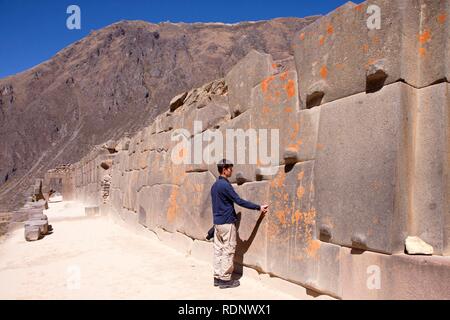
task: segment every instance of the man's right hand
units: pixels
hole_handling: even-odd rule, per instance
[[[268,209],[269,205],[262,205],[261,208],[261,210],[260,210],[262,214],[266,214],[268,211]]]

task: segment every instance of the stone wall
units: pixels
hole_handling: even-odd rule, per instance
[[[279,129],[279,161],[272,172],[258,164],[236,165],[232,183],[242,197],[257,203],[270,203],[270,212],[264,219],[254,212],[239,208],[240,217],[237,262],[317,291],[343,299],[450,298],[450,192],[449,171],[450,155],[449,36],[450,5],[448,1],[421,0],[397,1],[378,0],[359,5],[347,4],[305,28],[294,41],[295,65],[290,61],[273,61],[271,56],[254,51],[236,65],[225,77],[174,98],[167,112],[159,116],[151,125],[132,137],[117,141],[111,154],[111,147],[94,151],[73,167],[76,198],[89,205],[101,205],[105,212],[118,216],[132,225],[142,225],[193,255],[212,258],[212,247],[203,240],[212,223],[210,188],[218,174],[215,166],[206,164],[176,165],[171,157],[177,142],[170,138],[175,129],[185,128],[188,141],[202,144],[203,130],[214,129],[224,133],[226,129]],[[434,256],[413,256],[405,254],[405,239],[409,236],[417,236],[434,247]],[[369,30],[366,23],[368,5],[380,6],[382,15],[381,30]],[[100,182],[107,173],[111,178],[109,198],[103,201]],[[248,144],[235,148],[236,153],[253,146]],[[203,129],[194,128],[194,120],[202,121]],[[184,159],[186,150],[180,149],[175,154]],[[110,159],[112,164],[105,170],[101,164]]]

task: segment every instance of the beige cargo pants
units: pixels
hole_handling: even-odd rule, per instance
[[[214,277],[222,280],[227,281],[231,280],[231,276],[233,272],[234,268],[234,258],[236,247],[236,228],[235,224],[227,224],[223,225],[215,225],[214,242]]]

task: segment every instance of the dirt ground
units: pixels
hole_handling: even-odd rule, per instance
[[[36,242],[28,242],[24,240],[23,227],[15,231],[0,242],[0,299],[215,299],[224,300],[247,299],[293,299],[294,297],[271,287],[267,284],[250,277],[241,277],[241,287],[230,289],[220,289],[212,286],[212,268],[211,264],[188,257],[165,245],[158,240],[142,234],[138,234],[106,217],[84,217],[84,207],[73,202],[50,203],[50,209],[45,212],[55,232]]]

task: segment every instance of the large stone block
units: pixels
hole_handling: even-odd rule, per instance
[[[175,232],[176,230],[180,208],[178,206],[177,199],[180,192],[180,187],[173,185],[156,185],[149,187],[143,187],[138,194],[137,199],[138,204],[137,205],[141,213],[141,220],[145,212],[146,221],[140,223],[152,230],[156,230],[156,228],[161,228],[170,232]]]
[[[267,238],[268,216],[262,215],[258,211],[242,208],[236,205],[236,211],[239,218],[237,226],[237,245],[235,259],[237,264],[255,267],[260,270],[267,270]],[[260,182],[255,182],[247,183],[241,186],[235,187],[236,192],[244,199],[260,205],[269,204],[269,182],[264,181]]]
[[[125,173],[125,185],[123,190],[124,194],[123,202],[123,206],[129,210],[137,212],[136,202],[137,190],[139,174],[139,171],[132,171],[130,172]]]
[[[174,152],[174,147],[179,143],[175,138],[172,142],[171,132],[156,135],[153,141],[157,141],[160,137],[163,143],[161,148],[155,146],[151,148],[150,152],[148,154],[148,179],[146,185],[163,184],[172,184],[181,185],[183,181],[185,168],[181,165],[176,164],[175,159],[180,156]]]
[[[316,150],[322,147],[317,144],[318,135],[320,118],[320,114],[321,108],[314,108],[310,110],[301,110],[298,115],[299,123],[299,134],[298,134],[300,142],[299,145],[299,150],[300,151],[296,152],[299,162],[307,161],[315,159],[316,154]]]
[[[145,152],[140,152],[138,156],[138,166],[137,170],[140,170],[148,168],[149,162],[148,160],[150,151],[143,151]]]
[[[164,150],[168,151],[171,146],[171,138],[172,132],[162,132],[155,134],[151,135],[148,139],[148,145],[143,149],[147,149],[151,151],[159,151]]]
[[[450,255],[450,214],[447,213],[450,212],[450,107],[448,107],[445,115],[447,119],[447,128],[446,132],[447,142],[447,155],[446,164],[444,168],[444,178],[446,182],[446,210],[443,212],[447,212],[444,217],[445,217],[444,222],[444,255]],[[450,84],[447,84],[447,95],[450,91]]]
[[[320,247],[318,251],[319,258],[317,263],[317,274],[315,279],[311,285],[313,290],[330,295],[337,298],[342,298],[342,287],[341,280],[339,276],[341,272],[341,263],[340,259],[341,247],[339,246],[323,242],[320,242]]]
[[[404,102],[404,96],[410,96],[412,88],[403,84],[393,84],[374,94],[360,94],[323,105],[321,109],[318,143],[321,147],[316,149],[316,164],[314,170],[316,197],[316,205],[319,221],[318,228],[322,238],[333,243],[348,246],[354,246],[384,252],[403,251],[403,241],[406,235],[407,203],[407,167],[408,159],[406,154],[408,149],[407,126],[407,106]]]
[[[273,74],[275,70],[273,66],[272,57],[267,54],[263,54],[253,50],[244,58],[230,70],[225,79],[229,91],[228,95],[232,118],[235,117],[249,109],[250,105],[249,97],[252,89],[255,86],[267,77]]]
[[[294,39],[294,52],[299,80],[299,91],[304,107],[311,107],[362,92],[379,90],[384,84],[390,84],[402,79],[415,87],[425,87],[449,76],[449,38],[448,25],[449,5],[447,1],[422,0],[375,0],[356,5],[350,2],[305,28]]]
[[[181,118],[178,114],[170,113],[172,112],[167,112],[160,115],[155,119],[156,127],[156,133],[167,132],[168,132],[176,128],[181,127],[182,123],[182,116]]]
[[[90,207],[85,207],[85,216],[90,217],[98,216],[100,213],[99,207],[97,206],[88,206]]]
[[[147,167],[146,169],[140,170],[138,172],[138,177],[136,189],[138,193],[139,191],[142,187],[147,186],[148,180],[149,171]]]
[[[450,278],[450,261],[448,257],[409,256],[404,254],[392,255],[392,256],[370,252],[368,251],[355,253],[351,248],[342,248],[341,257],[340,276],[340,280],[342,287],[342,299],[349,299],[450,299],[450,282],[446,280]]]
[[[111,208],[113,211],[113,212],[117,214],[122,208],[123,200],[123,192],[119,189],[111,189],[110,198]]]
[[[261,283],[272,289],[274,289],[290,295],[297,299],[302,300],[309,300],[313,298],[308,294],[308,290],[302,286],[296,284],[282,279],[283,278],[273,277],[267,274],[260,275]]]
[[[262,129],[268,130],[266,139],[260,136],[258,146],[258,163],[263,162],[262,165],[267,165],[275,166],[285,163],[284,158],[286,152],[290,152],[294,153],[296,158],[302,146],[302,141],[300,137],[299,102],[297,87],[297,76],[295,71],[289,71],[265,79],[257,86],[252,91],[251,127],[258,130],[260,134]],[[271,156],[275,156],[275,163],[267,164],[265,160],[260,156]],[[272,133],[278,131],[279,140],[272,141],[271,137]],[[261,153],[263,145],[266,151],[265,155]],[[275,142],[273,146],[271,142]]]
[[[187,174],[178,194],[174,197],[176,202],[177,210],[174,210],[174,214],[177,216],[178,222],[177,230],[193,238],[201,240],[205,239],[206,234],[213,224],[211,204],[211,198],[210,189],[216,179],[210,172],[202,172],[200,173],[191,173]]]
[[[42,238],[42,235],[39,226],[25,226],[24,231],[25,240],[30,242],[32,241],[36,241]]]
[[[139,168],[140,160],[140,152],[138,151],[133,151],[129,156],[129,168],[127,168],[131,171],[136,170]]]
[[[401,83],[385,86],[381,91],[370,94],[360,94],[323,105],[320,112],[320,123],[316,155],[315,178],[317,208],[319,215],[319,233],[333,243],[388,253],[404,252],[404,239],[409,235],[418,236],[434,247],[436,253],[443,253],[446,234],[443,229],[446,217],[446,182],[444,173],[448,147],[447,134],[447,114],[448,110],[447,85],[441,84],[418,90]]]
[[[34,236],[34,229],[31,227],[38,227],[41,236],[47,235],[49,230],[48,220],[29,220],[24,223],[25,228],[25,232],[26,234],[29,230],[30,232],[30,237]]]
[[[241,184],[247,182],[256,181],[256,176],[255,171],[257,167],[257,159],[251,159],[250,155],[252,154],[254,147],[258,145],[258,136],[253,135],[252,132],[254,129],[251,124],[251,116],[250,111],[246,113],[242,114],[222,125],[219,129],[223,137],[223,150],[222,154],[225,158],[234,163],[233,176],[229,179],[231,183],[237,183]],[[218,176],[217,166],[215,166],[209,170]]]
[[[320,241],[316,240],[316,210],[314,206],[314,195],[313,178],[314,160],[290,166],[283,166],[279,167],[277,176],[270,183],[270,212],[268,216],[267,239],[267,271],[294,282],[307,286],[315,286],[319,257]]]
[[[194,104],[188,108],[182,113],[178,116],[182,117],[182,124],[180,127],[188,132],[188,136],[191,137],[196,134],[198,134],[208,129],[213,129],[230,119],[230,115],[229,108],[227,103],[223,102],[216,97],[216,99],[210,102],[205,106],[200,109],[196,108]],[[195,127],[195,122],[199,123]]]
[[[117,143],[117,144],[115,149],[120,152],[120,151],[124,151],[128,150],[130,141],[130,138],[126,137],[122,137]]]
[[[447,221],[447,228],[450,218],[448,203],[450,196],[447,189],[448,178],[449,126],[449,108],[450,104],[449,85],[444,83],[414,91],[414,101],[410,105],[413,110],[412,127],[414,134],[414,146],[411,157],[414,161],[411,166],[411,175],[413,179],[411,184],[412,196],[412,212],[409,232],[411,236],[417,236],[433,247],[435,253],[441,254],[445,249],[446,242],[450,239],[449,229],[446,230],[445,226]]]

